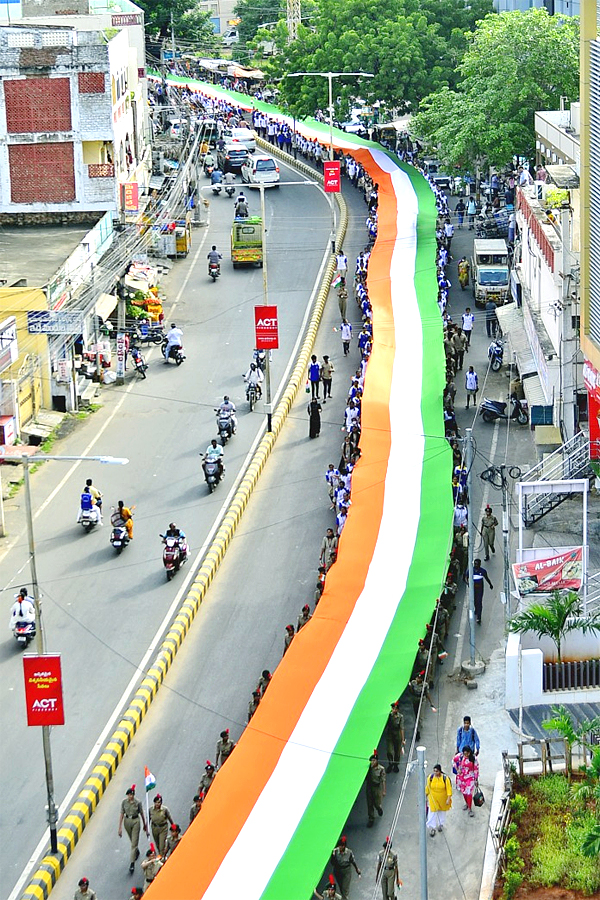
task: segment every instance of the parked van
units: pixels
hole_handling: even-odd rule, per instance
[[[473,292],[476,307],[483,308],[490,299],[498,306],[503,305],[509,297],[509,253],[505,240],[499,239],[475,239],[471,264],[471,269]]]
[[[223,35],[222,39],[223,43],[226,47],[230,47],[239,42],[239,36],[238,32],[236,28],[229,28]]]

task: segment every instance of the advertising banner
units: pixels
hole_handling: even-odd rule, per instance
[[[123,379],[125,375],[126,347],[126,336],[122,333],[118,333],[116,339],[116,357],[117,361],[116,366],[116,378]]]
[[[324,161],[324,192],[340,192],[341,188],[340,163],[339,161]]]
[[[138,196],[139,194],[137,182],[127,182],[121,185],[122,197],[122,208],[127,212],[138,212],[139,202]]]
[[[278,319],[277,306],[273,306],[261,305],[254,308],[255,318],[255,344],[256,348],[265,350],[278,349]]]
[[[586,387],[588,395],[589,430],[590,442],[590,458],[593,460],[600,460],[600,374],[592,365],[589,360],[585,359],[583,369],[583,377]]]
[[[560,555],[513,564],[513,576],[517,590],[522,595],[534,593],[545,593],[557,590],[570,590],[577,591],[581,588],[583,575],[583,547],[575,547]]]
[[[19,355],[18,351],[17,336],[16,317],[11,316],[0,323],[0,373],[17,360]]]
[[[52,654],[40,655],[26,654],[23,658],[27,715],[27,722],[29,726],[51,726],[64,724],[64,711],[60,654]]]

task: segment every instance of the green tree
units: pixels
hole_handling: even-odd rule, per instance
[[[190,0],[139,0],[135,0],[145,13],[145,24],[148,37],[152,39],[170,39],[171,33],[171,15],[172,17],[176,44],[180,41],[198,43],[203,51],[217,47],[217,40],[212,23],[208,12],[203,12],[193,6]]]
[[[263,0],[259,2],[255,0],[238,0],[234,8],[234,15],[240,19],[238,30],[240,41],[244,44],[253,41],[259,28],[267,23],[276,23],[286,15],[286,5],[285,0]]]
[[[579,20],[575,17],[550,16],[545,8],[534,8],[524,13],[512,12],[486,16],[477,26],[459,67],[460,81],[455,91],[441,88],[424,99],[411,125],[412,133],[436,149],[447,163],[471,169],[477,162],[503,166],[514,154],[530,156],[535,145],[534,112],[541,109],[558,109],[561,95],[575,101],[579,94]]]
[[[524,611],[511,619],[509,623],[509,631],[522,634],[529,631],[535,633],[539,637],[549,637],[556,646],[558,662],[561,662],[561,648],[565,635],[573,631],[600,633],[600,616],[581,616],[581,601],[577,593],[571,591],[562,593],[556,589],[545,602],[532,604]]]

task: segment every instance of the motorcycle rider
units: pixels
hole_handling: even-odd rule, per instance
[[[235,217],[240,217],[244,218],[249,216],[249,210],[247,200],[243,193],[240,193],[235,202]]]
[[[218,408],[218,412],[229,414],[232,428],[232,434],[236,433],[237,428],[236,407],[230,400],[229,396],[225,394],[223,401]]]
[[[255,362],[252,362],[248,370],[244,376],[244,380],[247,384],[246,397],[249,398],[249,386],[253,384],[256,389],[257,398],[262,397],[262,391],[260,385],[264,378],[263,374],[260,368],[258,368]]]
[[[222,258],[222,254],[218,253],[216,245],[212,245],[212,248],[207,255],[209,270],[210,275],[210,266],[216,264],[220,272],[220,261]]]
[[[28,595],[27,588],[23,587],[15,597],[15,602],[11,609],[9,627],[12,632],[14,632],[17,624],[24,624],[35,623],[36,617],[35,607],[33,598]]]
[[[207,462],[217,462],[219,470],[219,477],[222,478],[224,473],[224,468],[223,464],[224,454],[223,447],[213,438],[207,448],[202,461],[202,466],[206,478],[206,468],[205,466]]]
[[[86,485],[90,490],[91,495],[95,501],[96,506],[100,514],[100,518],[102,521],[102,495],[100,491],[94,486],[91,477],[86,480]]]
[[[182,557],[187,556],[187,549],[186,535],[175,523],[171,522],[165,532],[166,533],[160,535],[164,542],[168,538],[173,538],[177,540]]]
[[[215,167],[211,175],[211,186],[218,185],[222,183],[223,176],[221,171]]]
[[[165,356],[165,361],[168,362],[171,349],[176,347],[178,348],[182,348],[182,342],[183,332],[173,323],[170,330],[167,334],[167,343],[164,354]]]
[[[115,527],[125,527],[127,531],[129,539],[132,540],[133,534],[133,514],[132,509],[125,506],[123,501],[119,499],[117,507],[111,517],[111,524]]]
[[[207,170],[210,168],[214,169],[216,164],[215,159],[210,149],[205,155],[204,158],[203,166],[206,173],[209,174]]]
[[[225,192],[233,196],[234,191],[232,187],[235,183],[236,177],[234,173],[230,171],[227,171],[224,176]],[[231,190],[227,189],[231,188]]]
[[[90,489],[90,486],[86,483],[80,498],[80,508],[77,519],[77,523],[81,522],[82,516],[84,512],[90,512],[90,519],[94,519],[97,523],[102,524],[102,519],[100,511]]]

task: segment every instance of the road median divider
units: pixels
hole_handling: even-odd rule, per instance
[[[272,432],[264,434],[251,460],[189,590],[163,640],[153,663],[144,676],[128,706],[58,830],[58,853],[45,855],[35,870],[21,896],[21,900],[46,900],[64,869],[134,736],[137,732],[166,676],[219,568],[251,496],[300,388],[304,385],[309,361],[328,296],[336,265],[333,254],[327,266],[293,371],[272,417]],[[314,179],[323,181],[323,176],[311,167],[292,158],[278,148],[259,140],[272,153]],[[340,216],[336,237],[336,247],[341,249],[348,225],[347,207],[341,195],[335,194]]]

